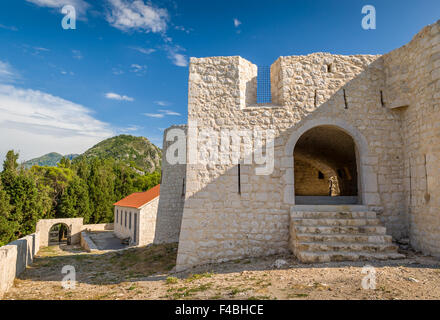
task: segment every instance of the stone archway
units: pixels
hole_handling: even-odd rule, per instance
[[[355,146],[356,163],[357,173],[357,192],[359,199],[359,204],[375,206],[380,204],[377,182],[377,173],[374,171],[378,161],[376,157],[371,156],[366,138],[355,128],[341,119],[321,118],[305,120],[303,124],[294,130],[290,135],[284,149],[284,156],[281,162],[281,168],[284,172],[283,180],[284,184],[284,202],[290,205],[295,205],[294,151],[299,139],[309,130],[316,127],[323,126],[332,127],[342,131],[348,135],[353,139]]]
[[[83,228],[83,218],[62,218],[58,219],[47,219],[39,220],[36,226],[36,232],[39,232],[40,236],[40,246],[49,246],[49,232],[53,226],[59,224],[63,224],[67,226],[69,230],[70,234],[71,244],[75,244],[80,243],[80,234]]]
[[[335,126],[322,125],[314,127],[303,133],[296,143],[294,150],[294,168],[295,204],[357,204],[360,202],[358,198],[356,148],[355,144],[351,136]]]
[[[64,223],[60,223],[53,225],[49,230],[49,236],[48,243],[49,245],[53,245],[70,244],[70,238],[71,240],[70,233],[70,227]]]

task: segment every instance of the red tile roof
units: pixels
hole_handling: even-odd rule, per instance
[[[139,192],[131,194],[119,201],[113,204],[116,206],[139,208],[146,204],[160,195],[160,184],[144,192]]]

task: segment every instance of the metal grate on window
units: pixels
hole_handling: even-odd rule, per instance
[[[272,103],[271,90],[270,67],[271,66],[258,66],[257,83],[257,103]]]

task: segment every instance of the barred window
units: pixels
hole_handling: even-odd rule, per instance
[[[272,103],[271,90],[270,66],[258,66],[257,85],[257,103]]]

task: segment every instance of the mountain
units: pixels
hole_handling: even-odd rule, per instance
[[[29,168],[35,165],[44,166],[56,166],[57,163],[62,159],[63,155],[60,154],[55,152],[53,152],[44,155],[40,157],[29,160],[23,163],[24,168]],[[79,156],[76,154],[71,154],[63,156],[71,160]]]
[[[124,161],[128,163],[133,167],[144,172],[152,172],[156,170],[160,170],[161,166],[162,151],[145,137],[139,137],[128,135],[120,135],[102,141],[86,151],[75,159],[76,162],[82,159],[100,158],[103,159],[110,158]]]

